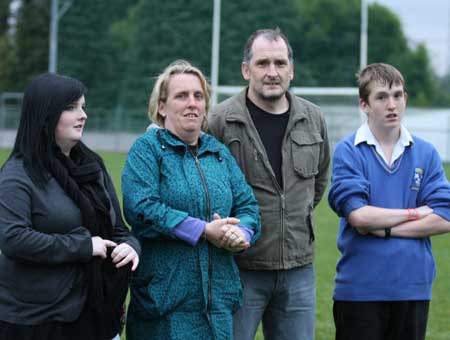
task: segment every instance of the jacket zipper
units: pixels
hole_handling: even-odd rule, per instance
[[[286,157],[283,157],[283,147],[286,143],[285,142],[286,137],[286,133],[285,131],[285,136],[283,139],[283,143],[281,153],[282,153],[282,164],[281,168],[282,176],[282,180],[283,182],[280,187],[280,191],[281,195],[280,194],[281,202],[281,228],[280,261],[283,269],[285,268],[284,253],[284,242],[286,230],[285,226],[285,222],[286,200],[286,189],[285,191],[286,176],[283,172],[283,171],[285,167],[283,163],[284,158]]]
[[[281,222],[280,220],[281,226],[281,236],[279,244],[279,261],[283,269],[285,267],[284,258],[284,244],[283,239],[284,241],[285,225],[284,221],[285,209],[285,192],[284,185],[285,181],[284,180],[285,177],[283,173],[283,184],[277,182],[277,181],[273,173],[272,178],[274,182],[280,196],[281,202]],[[253,153],[255,163],[258,159],[258,149],[254,146]],[[260,156],[262,164],[267,167],[264,160],[264,158],[261,154]],[[256,145],[256,141],[251,137],[253,144]],[[283,165],[282,170],[283,172]],[[283,161],[283,156],[282,159]]]
[[[281,234],[280,257],[280,261],[282,265],[282,268],[285,268],[284,253],[284,244],[283,240],[285,239],[285,222],[286,200],[286,190],[285,186],[286,180],[286,174],[284,173],[285,165],[284,163],[285,159],[283,152],[286,145],[287,136],[290,135],[289,123],[288,121],[283,139],[281,148],[282,164],[281,169],[283,182],[280,186],[281,210]]]
[[[208,251],[208,290],[207,311],[206,316],[211,329],[215,340],[217,338],[214,329],[212,325],[210,314],[211,314],[211,310],[212,294],[211,290],[212,268],[211,253],[211,249],[209,243],[207,243]],[[198,156],[188,147],[189,150],[194,159],[196,166],[200,176],[203,188],[204,188],[206,204],[206,220],[209,222],[211,213],[210,202],[210,197],[205,178],[200,166]]]
[[[284,245],[283,243],[285,231],[284,219],[285,211],[285,193],[281,194],[281,235],[280,255],[280,259],[282,266],[283,270],[285,268],[284,257]]]

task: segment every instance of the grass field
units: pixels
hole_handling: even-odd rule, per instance
[[[324,199],[316,210],[317,231],[316,242],[316,258],[315,262],[317,293],[316,328],[316,340],[329,340],[334,339],[334,325],[332,317],[332,292],[334,284],[335,265],[339,255],[336,246],[336,238],[338,219],[328,206]],[[450,240],[448,234],[432,238],[433,249],[437,264],[438,272],[434,286],[428,325],[427,340],[450,340],[450,327],[448,326],[450,318]],[[103,158],[114,181],[119,195],[120,195],[120,175],[126,156],[125,154],[111,153],[102,153]],[[0,164],[2,164],[10,152],[0,149]],[[445,165],[448,179],[450,171],[450,165]],[[256,340],[264,340],[259,330]]]

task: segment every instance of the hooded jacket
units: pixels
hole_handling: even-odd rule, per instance
[[[199,147],[195,155],[185,143],[166,129],[151,129],[138,139],[130,150],[122,176],[122,186],[125,216],[143,247],[138,270],[131,283],[131,294],[126,337],[131,340],[142,339],[228,339],[232,333],[232,315],[241,303],[242,293],[238,272],[232,253],[214,246],[202,238],[194,247],[176,237],[172,229],[189,216],[211,222],[214,213],[218,213],[221,217],[232,216],[240,219],[240,224],[254,231],[251,244],[260,236],[259,209],[250,186],[227,148],[210,135],[202,134],[199,139]]]

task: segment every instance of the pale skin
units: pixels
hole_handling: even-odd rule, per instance
[[[55,139],[63,154],[69,157],[72,149],[81,139],[85,122],[87,119],[87,113],[84,111],[85,99],[83,95],[78,100],[67,106],[66,110],[62,111],[55,130]],[[132,272],[136,269],[139,263],[139,257],[135,250],[129,245],[125,243],[117,244],[111,240],[103,239],[98,236],[91,237],[92,245],[92,256],[98,256],[102,258],[107,258],[107,247],[115,247],[111,255],[112,261],[116,266],[118,268],[124,266],[130,262],[132,262]]]
[[[221,218],[216,212],[214,215],[214,220],[206,225],[205,230],[206,237],[208,241],[221,248],[224,248],[230,251],[234,252],[241,251],[247,249],[251,245],[246,241],[245,236],[241,229],[237,226],[239,223],[239,219],[231,217],[225,218]]]
[[[206,103],[204,90],[197,75],[188,73],[173,74],[169,81],[167,98],[165,102],[160,101],[158,109],[159,113],[164,119],[164,127],[177,136],[189,145],[197,145],[201,130],[202,123],[206,116]],[[239,219],[233,217],[221,218],[218,214],[214,214],[214,220],[206,224],[204,232],[207,240],[217,247],[226,249],[233,252],[241,251],[249,247],[249,243],[245,241],[245,236],[238,226]]]
[[[450,232],[450,222],[433,213],[432,209],[425,205],[412,210],[404,209],[388,209],[368,205],[352,211],[348,217],[348,222],[362,234],[370,233],[381,237],[385,236],[384,228],[391,228],[391,236],[410,238],[420,238]],[[393,84],[390,88],[388,84],[374,83],[371,87],[371,92],[367,101],[360,99],[360,107],[367,114],[369,128],[379,143],[390,164],[393,149],[400,135],[400,125],[406,105],[407,96],[402,84]]]
[[[248,63],[243,62],[241,66],[241,71],[244,79],[248,81],[248,98],[259,107],[268,112],[275,114],[281,114],[287,111],[289,107],[289,103],[285,93],[289,89],[290,82],[294,76],[294,70],[293,65],[289,59],[287,46],[282,38],[271,41],[262,36],[258,36],[254,41],[252,47],[252,57]]]
[[[206,116],[206,103],[204,91],[200,81],[196,75],[188,73],[183,73],[179,74],[175,74],[171,76],[168,85],[168,92],[166,102],[160,101],[158,109],[159,113],[164,119],[164,127],[180,138],[189,145],[196,145],[200,134],[202,123]]]

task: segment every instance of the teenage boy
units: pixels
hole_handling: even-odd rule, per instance
[[[367,115],[367,121],[356,132],[337,144],[333,159],[332,181],[328,199],[331,207],[340,217],[337,245],[342,255],[338,263],[335,281],[333,314],[336,328],[336,340],[390,340],[399,339],[414,340],[425,339],[429,303],[436,270],[429,236],[450,231],[450,186],[445,176],[440,157],[435,149],[430,143],[410,134],[401,123],[406,106],[407,96],[403,75],[391,65],[378,63],[369,65],[358,75],[360,107]]]

